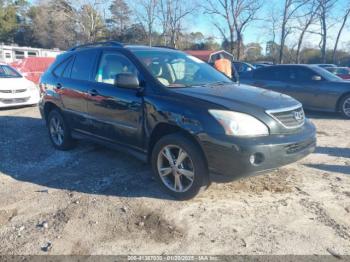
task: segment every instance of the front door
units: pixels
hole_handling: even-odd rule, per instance
[[[117,51],[103,51],[100,57],[93,84],[89,90],[88,103],[88,114],[91,120],[91,132],[103,139],[120,144],[127,144],[136,147],[141,147],[142,141],[143,99],[138,90],[121,88],[114,84],[117,75],[123,73],[130,73],[139,76],[138,70],[130,60],[124,55]]]

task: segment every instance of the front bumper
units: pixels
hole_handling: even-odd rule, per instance
[[[0,94],[0,108],[14,107],[18,106],[29,105],[39,104],[40,96],[39,91],[34,90],[36,91],[27,91],[23,93],[19,94]]]
[[[264,137],[252,138],[241,138],[229,137],[225,135],[211,135],[205,134],[198,136],[207,159],[209,168],[212,173],[224,175],[232,178],[236,178],[246,176],[273,169],[295,162],[314,152],[316,145],[316,127],[308,120],[298,133],[281,135],[272,135]]]

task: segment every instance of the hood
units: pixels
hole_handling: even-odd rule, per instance
[[[300,103],[296,100],[286,95],[279,93],[263,89],[241,84],[240,85],[234,84],[225,85],[201,86],[188,88],[174,89],[175,92],[201,99],[213,103],[220,105],[228,109],[233,110],[241,109],[242,107],[263,109],[264,111],[274,109],[278,109],[296,106]]]
[[[14,90],[19,89],[28,88],[34,85],[34,84],[25,78],[23,77],[19,78],[0,78],[0,90]]]

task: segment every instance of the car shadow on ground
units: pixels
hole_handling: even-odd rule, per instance
[[[339,173],[346,175],[350,175],[350,166],[333,165],[323,164],[306,164],[305,166],[312,168],[317,169],[328,172],[332,172]]]
[[[350,148],[346,148],[328,147],[322,147],[320,146],[316,148],[315,153],[320,154],[328,155],[337,157],[350,158]]]
[[[0,163],[0,175],[7,175],[17,180],[36,184],[43,187],[43,190],[49,188],[73,191],[90,194],[94,194],[127,197],[148,197],[153,198],[174,200],[169,195],[162,191],[160,187],[151,175],[150,166],[126,154],[117,152],[89,142],[80,141],[78,145],[74,150],[65,152],[59,151],[53,148],[49,139],[46,127],[41,119],[27,117],[9,116],[0,116],[0,154],[1,158]]]

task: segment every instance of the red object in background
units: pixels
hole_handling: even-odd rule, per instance
[[[208,63],[211,55],[217,51],[205,50],[186,50],[185,52],[188,54],[193,56],[203,61]]]
[[[11,63],[10,65],[15,68],[20,72],[29,80],[35,83],[36,84],[38,84],[41,76],[49,67],[55,60],[55,58],[43,57],[30,57]]]
[[[345,80],[350,80],[350,74],[338,74],[336,75]]]

